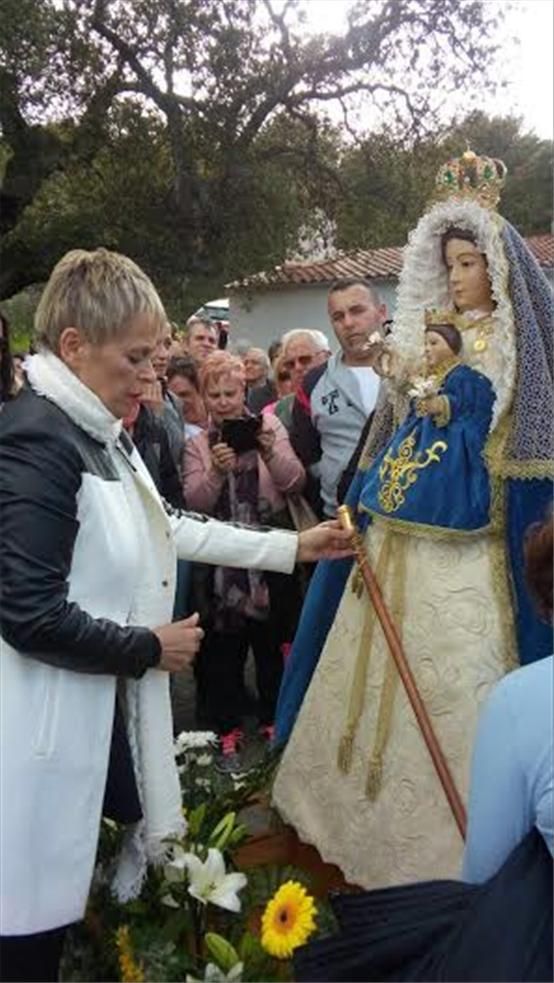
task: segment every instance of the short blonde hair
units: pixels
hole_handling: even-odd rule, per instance
[[[210,384],[219,382],[222,377],[228,376],[237,378],[245,387],[245,372],[243,363],[240,358],[225,351],[217,351],[207,356],[200,368],[199,373],[199,378],[201,394],[204,395],[207,389]]]
[[[92,251],[73,250],[65,254],[54,268],[42,295],[35,314],[35,338],[37,345],[58,352],[61,333],[68,327],[77,327],[91,343],[101,345],[123,333],[134,318],[142,314],[150,315],[161,327],[167,320],[162,301],[148,276],[129,257],[101,248]]]

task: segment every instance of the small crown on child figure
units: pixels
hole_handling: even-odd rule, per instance
[[[434,326],[450,326],[458,328],[459,317],[456,311],[451,309],[436,309],[426,309],[424,313],[424,323],[426,328],[430,328]]]
[[[501,160],[475,154],[468,146],[466,150],[460,157],[448,160],[440,169],[436,178],[435,200],[455,199],[475,201],[485,208],[494,209],[498,203],[506,179],[507,171],[506,165]]]

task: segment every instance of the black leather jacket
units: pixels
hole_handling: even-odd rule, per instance
[[[0,413],[0,630],[4,640],[21,653],[55,666],[88,673],[104,673],[137,677],[159,662],[161,650],[159,640],[149,628],[123,627],[106,619],[94,618],[75,603],[68,602],[69,578],[74,545],[79,527],[77,516],[77,497],[83,473],[89,472],[108,480],[119,480],[106,446],[84,431],[53,403],[26,387]],[[117,451],[126,453],[122,445]]]

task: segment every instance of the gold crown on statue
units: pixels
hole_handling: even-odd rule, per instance
[[[468,147],[461,157],[448,160],[440,169],[436,178],[435,200],[454,199],[473,200],[485,208],[494,209],[499,201],[507,173],[506,165],[500,160],[476,154]]]
[[[435,326],[450,326],[458,328],[458,315],[455,310],[428,309],[424,313],[424,321],[426,329]]]

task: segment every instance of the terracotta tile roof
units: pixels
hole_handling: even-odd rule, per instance
[[[286,262],[268,271],[254,274],[227,284],[226,288],[231,291],[238,291],[251,289],[260,290],[294,285],[328,283],[343,277],[359,277],[371,279],[379,279],[398,278],[402,264],[402,250],[399,246],[368,250],[355,250],[339,253],[334,258],[315,262]],[[525,240],[541,266],[554,267],[554,237],[551,233],[529,237]]]
[[[549,233],[527,237],[525,240],[529,248],[541,266],[552,268],[554,267],[554,235]]]

